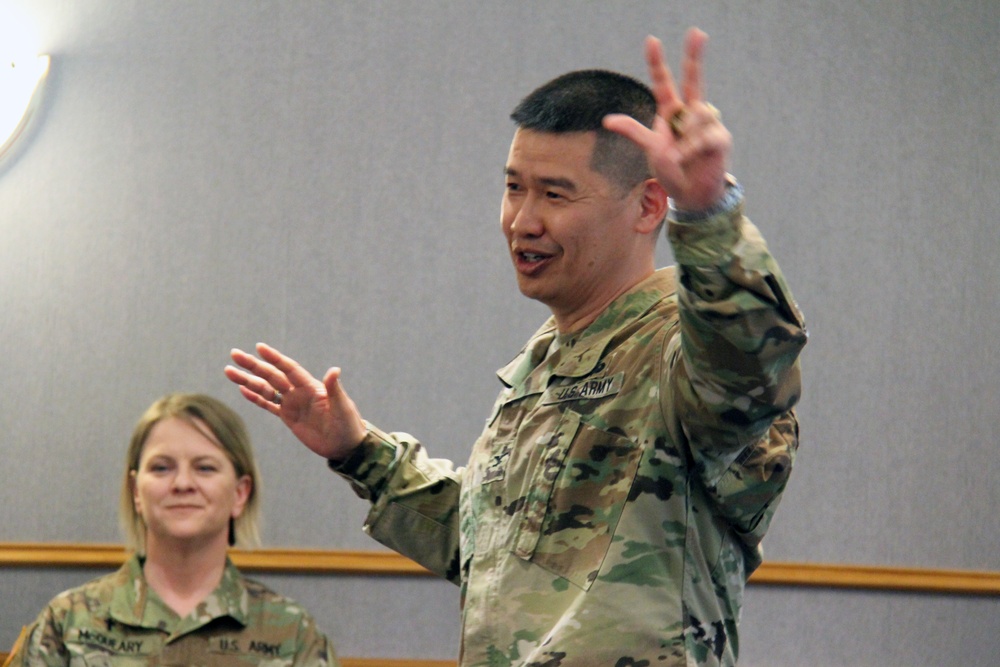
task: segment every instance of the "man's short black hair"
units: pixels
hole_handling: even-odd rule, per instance
[[[520,129],[552,133],[596,132],[597,138],[590,167],[620,187],[629,189],[650,176],[647,160],[642,150],[628,139],[604,129],[601,121],[606,115],[616,113],[629,115],[650,128],[656,115],[656,100],[650,88],[634,78],[615,72],[595,69],[570,72],[545,83],[525,97],[511,113],[511,118]]]
[[[651,127],[656,110],[656,101],[650,89],[643,83],[629,76],[605,70],[580,70],[561,75],[536,89],[523,99],[513,111],[511,117],[520,128],[555,133],[596,131],[602,129],[602,120],[607,114],[620,113],[628,115]]]

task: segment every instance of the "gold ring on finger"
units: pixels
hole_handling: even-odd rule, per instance
[[[686,108],[681,107],[671,115],[667,122],[673,135],[678,139],[681,135],[681,124],[683,121],[686,114]]]

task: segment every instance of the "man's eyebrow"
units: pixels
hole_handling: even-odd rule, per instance
[[[559,177],[541,177],[536,180],[542,186],[559,188],[571,192],[576,191],[576,185],[572,180]],[[506,166],[503,173],[507,176],[518,178],[520,175],[517,170]]]

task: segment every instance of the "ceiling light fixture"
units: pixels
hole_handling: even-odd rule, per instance
[[[0,160],[6,155],[19,137],[23,135],[38,107],[43,83],[49,68],[49,56],[39,54],[38,43],[33,23],[27,17],[16,14],[11,6],[0,6]]]

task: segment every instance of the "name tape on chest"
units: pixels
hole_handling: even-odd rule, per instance
[[[76,634],[75,641],[88,646],[99,647],[111,653],[129,655],[146,655],[153,649],[151,641],[137,639],[130,637],[103,633],[82,627]]]
[[[272,643],[251,639],[239,639],[232,637],[220,637],[209,642],[209,651],[213,653],[231,653],[250,654],[278,658],[282,653],[282,643]]]
[[[610,376],[606,376],[586,379],[571,385],[551,387],[544,392],[540,403],[545,405],[568,401],[591,400],[618,394],[621,390],[624,380],[624,372]]]

